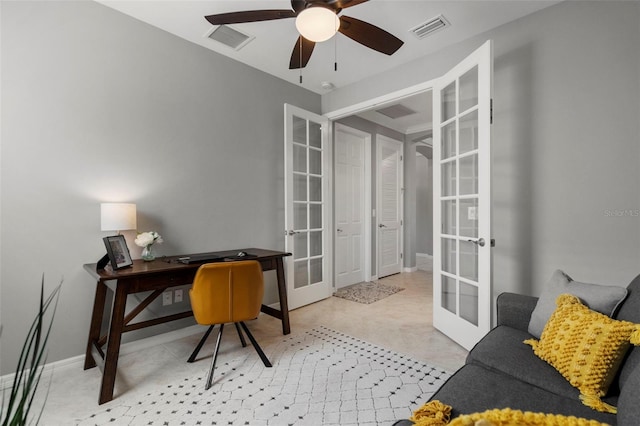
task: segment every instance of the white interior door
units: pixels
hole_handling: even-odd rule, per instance
[[[335,265],[336,287],[339,288],[361,282],[370,280],[370,240],[369,236],[371,207],[370,200],[370,152],[371,138],[370,134],[337,123],[334,130],[334,158],[335,242]]]
[[[471,349],[491,328],[491,248],[490,141],[492,68],[492,44],[488,41],[436,82],[433,93],[434,119],[433,145],[434,191],[434,263],[433,267],[434,291],[433,323],[435,327],[467,349]]]
[[[377,182],[378,254],[378,278],[401,272],[402,266],[402,251],[403,237],[402,233],[403,203],[402,193],[403,181],[403,173],[402,142],[378,134],[377,139]]]
[[[286,268],[289,308],[294,309],[331,296],[332,292],[331,265],[332,251],[330,179],[331,165],[331,145],[329,137],[329,122],[326,118],[285,103],[285,150],[285,239],[286,250],[292,253],[292,258],[287,259]]]

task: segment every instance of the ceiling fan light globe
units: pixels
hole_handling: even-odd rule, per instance
[[[331,38],[338,30],[340,25],[340,21],[337,15],[333,10],[320,6],[314,6],[306,9],[299,13],[296,19],[296,28],[302,36],[308,40],[315,42],[322,42]]]

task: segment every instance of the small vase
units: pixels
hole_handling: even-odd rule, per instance
[[[145,261],[152,261],[156,258],[152,251],[152,247],[153,246],[149,245],[144,247],[141,254],[141,258]]]

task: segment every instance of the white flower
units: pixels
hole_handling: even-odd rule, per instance
[[[149,231],[147,232],[143,232],[138,234],[135,240],[135,244],[141,247],[146,247],[151,245],[157,242],[159,244],[163,242],[162,238],[157,232],[153,231]]]

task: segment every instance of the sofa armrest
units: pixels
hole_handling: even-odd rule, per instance
[[[527,331],[531,315],[537,303],[538,298],[519,294],[505,292],[500,294],[497,299],[497,326],[504,325],[523,331]]]

